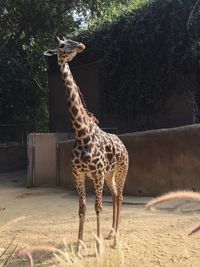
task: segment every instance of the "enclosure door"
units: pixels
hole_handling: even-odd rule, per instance
[[[28,187],[37,186],[53,186],[58,184],[58,177],[57,164],[58,160],[57,155],[58,155],[57,150],[57,136],[55,133],[41,134],[37,134],[29,134],[28,139],[27,145],[28,149],[27,148],[28,158],[28,166],[27,185]]]

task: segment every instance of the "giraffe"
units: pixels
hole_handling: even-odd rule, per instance
[[[168,202],[174,200],[186,200],[200,201],[200,194],[199,192],[187,191],[177,191],[173,192],[169,192],[165,194],[155,198],[149,201],[146,205],[147,208],[149,208],[153,206],[157,205],[164,202]],[[188,235],[192,235],[194,233],[198,232],[200,229],[200,223],[199,225],[192,229]]]
[[[97,222],[97,237],[99,238],[101,233],[100,222],[100,217],[102,209],[102,196],[104,181],[105,181],[112,195],[113,213],[112,228],[108,236],[109,239],[113,238],[114,233],[118,231],[121,204],[123,200],[123,189],[127,174],[129,161],[128,153],[123,143],[116,135],[104,132],[98,125],[98,121],[93,114],[88,111],[82,95],[79,88],[74,80],[68,63],[77,55],[75,54],[82,52],[85,48],[84,44],[63,37],[63,41],[57,37],[59,46],[55,49],[50,49],[44,52],[45,56],[57,55],[58,64],[61,70],[67,102],[68,108],[71,115],[71,120],[75,135],[75,141],[72,153],[73,175],[76,187],[79,197],[79,223],[78,240],[77,244],[79,248],[79,240],[83,240],[83,234],[86,210],[86,198],[85,179],[88,178],[92,179],[94,185],[95,195],[95,207]]]

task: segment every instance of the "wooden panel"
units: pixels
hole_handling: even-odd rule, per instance
[[[34,164],[33,186],[53,186],[57,184],[57,171],[56,167],[57,163],[57,158],[56,147],[57,139],[56,134],[35,134],[35,143]]]
[[[29,134],[27,137],[27,177],[26,186],[28,187],[32,187],[33,185],[33,166],[34,156],[33,151],[34,153],[33,149],[34,149],[33,143],[34,139],[34,134]]]

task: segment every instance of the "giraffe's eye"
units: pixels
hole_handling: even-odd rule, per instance
[[[60,48],[64,48],[65,45],[64,44],[60,44],[59,47]]]
[[[74,48],[75,46],[75,44],[71,42],[69,44],[70,48]]]

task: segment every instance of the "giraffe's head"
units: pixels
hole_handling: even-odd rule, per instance
[[[78,53],[82,52],[85,48],[85,47],[82,43],[74,41],[70,39],[63,38],[63,40],[62,40],[57,37],[59,47],[54,49],[50,49],[44,52],[44,55],[47,56],[51,56],[56,54],[60,63],[61,61],[63,65],[64,64],[67,62],[71,61],[76,55]]]

